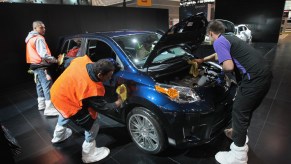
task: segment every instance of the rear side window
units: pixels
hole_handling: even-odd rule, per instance
[[[61,54],[66,53],[67,53],[68,46],[69,44],[69,40],[65,41],[63,45],[61,50]]]
[[[65,56],[72,57],[76,57],[78,52],[79,52],[79,49],[81,45],[82,40],[80,39],[82,38],[72,38],[74,39],[69,39],[65,41],[61,51],[62,55],[63,53],[67,55]]]

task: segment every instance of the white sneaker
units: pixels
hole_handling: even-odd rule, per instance
[[[50,109],[45,109],[44,111],[44,115],[47,116],[58,116],[59,114],[60,113],[56,110]]]
[[[61,126],[57,124],[54,131],[54,135],[52,140],[50,141],[53,143],[58,143],[63,141],[70,137],[72,134],[72,130],[69,128],[67,128],[63,126]]]
[[[45,98],[43,97],[39,97],[37,98],[38,104],[38,110],[44,110],[45,108]]]
[[[53,105],[50,100],[45,100],[46,107],[44,111],[44,115],[47,116],[58,116],[59,114],[59,112],[57,111]]]
[[[91,142],[84,141],[83,145],[82,146],[82,161],[85,163],[90,163],[99,161],[103,159],[109,155],[110,151],[107,147],[103,147],[97,148],[96,146],[95,148],[96,144],[95,140]]]
[[[248,158],[248,154],[247,156],[248,150],[248,145],[246,144],[242,147],[237,147],[233,142],[230,147],[231,150],[229,151],[218,152],[215,156],[216,161],[220,163],[221,164],[247,164]]]

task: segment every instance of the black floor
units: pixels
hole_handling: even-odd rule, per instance
[[[284,164],[291,163],[291,116],[291,41],[291,37],[287,36],[277,44],[271,44],[257,43],[252,45],[262,52],[263,52],[265,57],[272,63],[274,77],[271,89],[261,105],[255,112],[249,130],[249,164]],[[1,92],[0,100],[0,120],[16,137],[23,149],[22,154],[15,161],[20,164],[35,164],[76,164],[81,163],[81,146],[84,139],[82,130],[78,129],[71,125],[74,133],[70,139],[58,145],[52,145],[50,141],[52,138],[53,132],[57,119],[43,116],[43,111],[37,111],[36,93],[33,83],[26,83]],[[220,150],[228,150],[231,142],[223,134],[216,140],[208,144],[181,150],[170,148],[165,152],[159,156],[149,155],[142,152],[133,144],[124,126],[108,118],[102,116],[101,123],[102,127],[96,140],[98,146],[106,146],[110,148],[111,152],[109,156],[98,163],[115,164],[158,164],[162,163],[195,164],[215,164],[214,154]]]

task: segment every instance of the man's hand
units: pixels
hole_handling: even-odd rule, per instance
[[[119,100],[115,101],[116,106],[119,108],[122,104],[123,102],[121,97],[119,96],[118,95],[118,99]]]
[[[194,59],[186,61],[189,63],[187,64],[192,64],[196,62],[198,65],[199,65],[204,62],[204,59]]]
[[[199,65],[204,62],[204,59],[193,59],[195,60],[191,60],[198,63]]]

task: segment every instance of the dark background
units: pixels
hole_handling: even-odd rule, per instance
[[[253,42],[266,42],[277,43],[278,41],[283,12],[284,10],[285,0],[267,0],[269,1],[263,0],[215,0],[215,19],[224,19],[232,21],[235,24],[247,24],[252,32]]]
[[[206,3],[202,4],[197,4],[193,6],[192,5],[190,6],[180,6],[179,9],[179,19],[182,20],[194,14],[201,12],[205,13],[206,18],[207,16],[208,4]]]
[[[281,23],[285,4],[285,0],[267,0],[269,1],[261,0],[215,0],[215,10],[214,19],[224,19],[228,20],[232,22],[236,25],[241,24],[245,24],[249,27],[252,32],[252,43],[277,43],[279,38],[280,32]],[[193,6],[180,6],[179,12],[179,16],[180,20],[192,14],[197,14],[195,13],[202,12],[207,13],[207,5],[204,6],[200,4]],[[191,52],[200,58],[207,56],[215,52],[212,45],[208,46],[199,46],[196,50]],[[198,8],[197,5],[201,5]]]
[[[54,5],[10,3],[0,3],[0,18],[1,22],[0,29],[0,41],[1,49],[0,54],[1,58],[0,63],[0,68],[2,72],[0,87],[0,91],[4,89],[33,79],[33,75],[28,74],[27,71],[29,67],[26,63],[25,45],[25,39],[27,35],[32,29],[32,22],[35,20],[39,20],[43,21],[46,27],[46,33],[45,37],[53,56],[57,57],[56,51],[60,36],[68,34],[74,34],[88,32],[106,31],[123,29],[146,30],[161,30],[166,31],[168,28],[168,9],[140,8],[116,7],[77,6],[71,5]]]
[[[2,70],[0,87],[0,91],[8,87],[33,79],[32,75],[27,74],[28,66],[25,60],[25,38],[32,29],[32,22],[35,20],[40,20],[44,22],[46,26],[46,40],[54,56],[58,55],[56,50],[59,39],[61,35],[89,32],[114,30],[123,29],[148,30],[159,30],[166,31],[168,28],[168,17],[169,13],[167,9],[116,7],[103,7],[76,5],[29,4],[15,3],[0,3],[0,18],[1,22],[0,29],[0,41],[1,49],[0,54],[1,58],[0,63],[0,69]],[[278,41],[285,0],[215,0],[215,18],[226,19],[238,24],[247,24],[252,31],[253,38],[253,42],[277,43]],[[188,10],[194,13],[206,10],[200,7],[193,11],[193,8],[183,9],[180,6],[180,13],[182,18],[183,14],[189,14]],[[203,48],[196,54],[201,55],[206,55],[210,53],[212,49],[211,48]]]
[[[228,20],[232,22],[236,25],[241,24],[245,24],[249,27],[252,32],[253,42],[258,42],[277,43],[279,38],[281,22],[285,4],[285,0],[267,0],[269,1],[263,0],[215,0],[215,10],[214,8],[215,13],[214,15],[215,19],[224,19]],[[192,14],[195,14],[199,12],[203,12],[207,14],[207,5],[199,4],[194,5],[196,6],[181,6],[179,10],[180,16],[179,14],[180,20]]]

